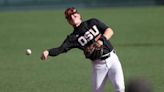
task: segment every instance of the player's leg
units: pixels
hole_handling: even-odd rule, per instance
[[[116,54],[115,53],[111,53],[111,56],[112,60],[111,58],[112,62],[111,60],[112,64],[108,72],[108,76],[112,82],[112,84],[116,92],[125,92],[124,78],[123,73],[122,67],[118,58]]]
[[[108,67],[107,69],[106,62],[104,61],[97,61],[92,63],[93,65],[92,80],[93,92],[103,92],[104,85],[106,81],[107,77]]]

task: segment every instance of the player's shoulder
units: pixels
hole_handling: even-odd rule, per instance
[[[75,31],[70,34],[68,36],[69,39],[76,39],[76,35],[77,35],[76,31]]]
[[[86,21],[91,22],[95,22],[99,20],[96,18],[91,18]]]
[[[93,24],[91,23],[95,24],[99,23],[99,20],[96,18],[91,18],[89,19],[85,22],[89,23]]]

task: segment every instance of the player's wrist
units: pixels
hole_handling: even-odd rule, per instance
[[[103,43],[106,39],[107,40],[105,36],[104,35],[100,35],[102,36],[98,39],[101,40]]]

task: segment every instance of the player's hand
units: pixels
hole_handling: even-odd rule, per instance
[[[104,43],[100,40],[97,41],[98,45],[97,43],[98,47],[101,47],[103,44]]]
[[[43,50],[43,54],[42,52],[40,59],[41,57],[41,60],[47,60],[48,58],[49,53],[46,49],[44,52]]]

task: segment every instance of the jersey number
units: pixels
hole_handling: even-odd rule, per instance
[[[97,35],[99,34],[99,31],[97,27],[96,26],[95,24],[92,28],[93,29],[89,29],[89,31],[85,32],[84,36],[80,36],[78,39],[78,41],[83,47],[85,45],[90,41]]]

